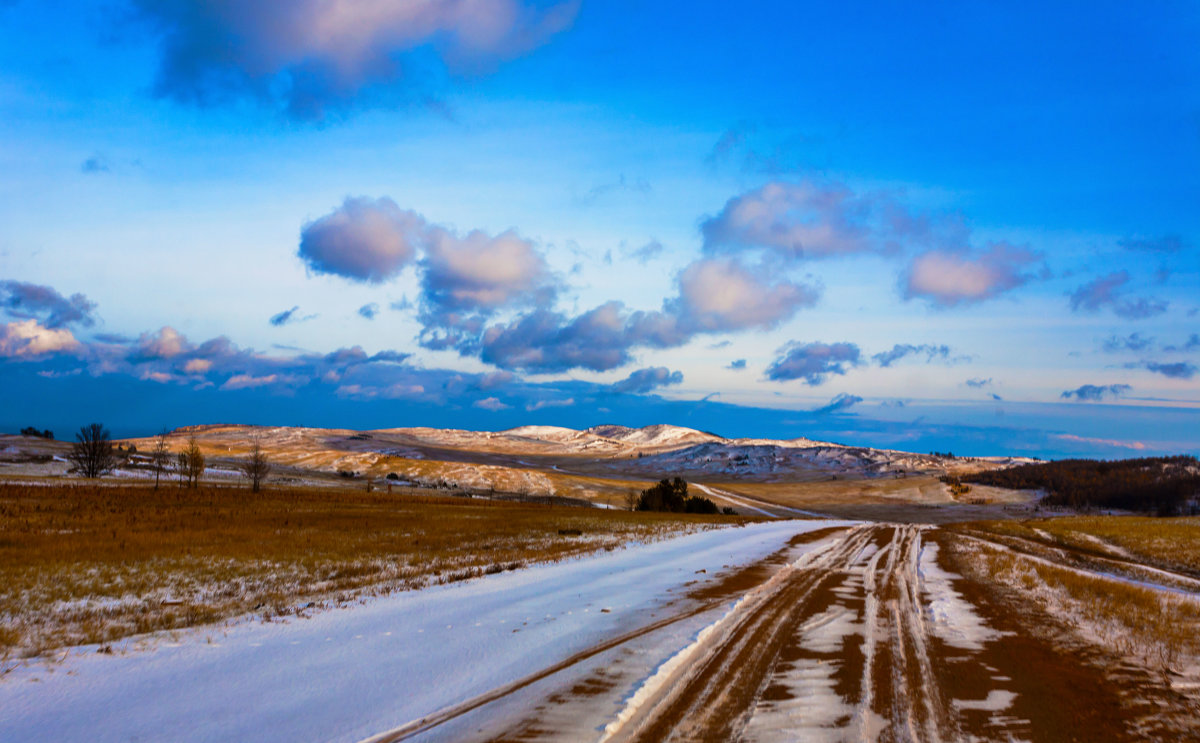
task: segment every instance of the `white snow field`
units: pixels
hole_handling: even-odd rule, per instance
[[[239,622],[172,635],[156,635],[117,645],[113,655],[99,654],[94,646],[73,649],[62,663],[33,662],[13,669],[0,679],[0,739],[8,743],[52,740],[125,741],[357,741],[394,729],[528,676],[607,640],[647,625],[656,611],[700,580],[713,580],[724,568],[749,564],[782,548],[793,535],[850,522],[818,521],[779,521],[715,530],[462,583],[399,594],[282,623]],[[663,662],[695,636],[676,638],[677,646],[655,648]]]

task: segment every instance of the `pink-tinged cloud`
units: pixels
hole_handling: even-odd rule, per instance
[[[172,374],[167,372],[144,370],[138,376],[138,378],[147,381],[151,381],[163,384],[179,381],[184,381]]]
[[[504,403],[495,397],[488,397],[476,401],[472,403],[472,407],[495,412],[502,410],[508,409],[512,407]]]
[[[570,407],[575,405],[575,398],[567,398],[565,399],[546,399],[538,400],[526,405],[525,410],[531,412],[543,409],[561,407]]]
[[[49,354],[72,352],[79,350],[81,345],[67,328],[47,328],[34,319],[8,323],[0,327],[0,357],[6,358],[25,359],[45,356]]]
[[[189,374],[197,374],[202,375],[208,372],[213,366],[213,362],[208,359],[202,359],[196,358],[186,362],[184,366],[184,371]]]
[[[751,269],[731,259],[706,259],[696,261],[683,270],[678,278],[680,295],[679,304],[679,324],[694,332],[718,332],[751,329],[769,329],[794,316],[798,309],[815,305],[820,296],[819,289],[794,283],[785,279],[775,279],[764,269]]]
[[[773,328],[793,316],[800,308],[814,304],[820,295],[818,289],[771,276],[765,269],[751,269],[730,258],[713,258],[694,261],[677,276],[679,294],[665,301],[661,310],[628,312],[621,302],[610,301],[572,318],[544,309],[533,310],[507,323],[491,325],[484,330],[475,344],[467,342],[459,346],[460,353],[479,353],[482,361],[507,369],[518,369],[536,373],[554,373],[580,367],[603,372],[631,362],[633,348],[672,348],[683,344],[699,334]]]
[[[1139,441],[1127,441],[1119,440],[1087,437],[1083,437],[1071,434],[1058,434],[1054,437],[1061,440],[1094,445],[1099,445],[1136,450],[1143,450],[1147,448],[1145,444]]]
[[[870,199],[858,196],[845,187],[834,185],[823,186],[808,182],[797,183],[773,182],[730,199],[719,214],[705,221],[702,227],[706,251],[715,252],[759,248],[771,249],[789,258],[815,258],[863,252],[872,249],[871,228],[868,222],[873,206]]]
[[[402,209],[389,198],[354,197],[346,199],[340,208],[303,226],[298,254],[312,272],[339,276],[355,281],[377,284],[396,276],[414,260],[427,228],[424,218],[412,211]]]
[[[161,58],[155,89],[158,95],[186,103],[209,105],[239,98],[251,98],[281,109],[295,119],[321,120],[329,109],[349,109],[380,88],[412,87],[419,78],[406,74],[406,54],[430,48],[453,69],[479,70],[532,50],[571,25],[580,5],[577,0],[541,8],[515,0],[361,0],[346,2],[322,0],[257,0],[248,3],[235,0],[135,0],[135,5],[157,30],[161,40]]]
[[[228,391],[232,390],[249,389],[261,387],[272,386],[281,380],[278,374],[272,374],[261,376],[255,376],[248,374],[238,374],[232,376],[223,384],[220,389]]]
[[[1001,242],[992,244],[987,250],[979,252],[963,250],[930,250],[915,257],[902,280],[905,299],[922,298],[940,307],[949,307],[980,302],[1000,295],[1023,285],[1034,276],[1027,270],[1041,258],[1037,253]]]
[[[529,240],[523,239],[513,229],[492,237],[477,229],[460,238],[445,228],[435,227],[429,230],[422,282],[423,302],[433,311],[448,311],[459,310],[489,312],[517,304],[543,304],[553,299],[556,292],[555,282],[544,259]]]
[[[141,361],[170,359],[190,351],[192,346],[183,335],[170,326],[164,326],[157,331],[143,333],[139,336],[136,346],[135,359]]]

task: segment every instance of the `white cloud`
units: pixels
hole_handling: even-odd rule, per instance
[[[444,228],[432,228],[428,237],[423,279],[424,301],[441,310],[491,311],[514,304],[544,303],[554,296],[555,286],[545,261],[531,243],[510,230],[493,237],[477,229],[460,238]]]
[[[53,353],[70,352],[80,349],[80,345],[71,332],[65,328],[46,328],[34,319],[8,323],[0,327],[0,357],[13,358],[30,358]]]
[[[574,398],[567,398],[565,399],[545,399],[536,401],[526,405],[526,411],[531,412],[547,408],[562,407],[569,407],[575,404]]]
[[[191,374],[205,374],[212,368],[213,362],[208,359],[190,359],[184,366],[184,372]]]
[[[157,331],[142,333],[137,342],[137,358],[144,360],[169,359],[191,350],[191,345],[183,335],[170,326],[164,326]]]
[[[249,389],[274,385],[280,380],[279,375],[273,374],[262,376],[255,376],[247,374],[238,374],[230,377],[225,383],[221,385],[220,389],[229,391],[230,390]]]
[[[475,401],[471,406],[490,411],[498,411],[508,409],[511,407],[495,397],[488,397]]]
[[[985,251],[974,253],[969,251],[931,250],[916,256],[911,263],[904,280],[905,299],[924,298],[936,305],[947,307],[978,302],[997,296],[1020,286],[1033,277],[1024,271],[1040,257],[1028,249],[1014,247],[1006,243],[994,243]]]
[[[303,226],[298,254],[313,272],[341,276],[350,280],[377,284],[394,277],[413,261],[426,229],[425,219],[411,210],[403,210],[388,198],[355,197],[346,199],[340,208]]]
[[[679,278],[681,314],[680,323],[697,331],[708,332],[748,329],[768,329],[791,317],[801,307],[814,305],[819,297],[818,289],[782,280],[773,281],[765,270],[752,270],[731,259],[704,259],[693,263],[682,271]]]

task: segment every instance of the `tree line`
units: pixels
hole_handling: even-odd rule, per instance
[[[1043,490],[1047,493],[1042,502],[1046,504],[1075,507],[1111,508],[1171,515],[1193,510],[1200,495],[1200,463],[1192,455],[1110,461],[1073,459],[1022,465],[1005,469],[980,472],[961,477],[963,481],[1012,489]]]
[[[159,487],[164,476],[174,475],[180,488],[197,488],[205,470],[206,459],[195,436],[190,436],[181,450],[172,455],[168,439],[170,432],[164,429],[156,436],[154,446],[147,455],[155,477],[155,489]],[[115,470],[126,458],[115,448],[109,430],[98,422],[82,426],[67,457],[76,472],[87,478],[96,478]],[[253,436],[248,457],[238,463],[239,470],[247,480],[253,492],[259,492],[270,472],[271,466],[258,436]],[[130,452],[137,452],[131,445]]]

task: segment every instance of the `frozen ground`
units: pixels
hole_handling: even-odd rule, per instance
[[[1055,615],[1018,601],[978,571],[971,541],[934,526],[779,520],[711,531],[563,563],[389,597],[274,625],[242,621],[226,628],[144,638],[104,654],[82,647],[63,660],[15,668],[0,680],[0,740],[359,741],[613,741],[915,741],[1200,740],[1200,714],[1180,685],[1126,660]]]
[[[781,548],[796,534],[830,526],[830,522],[788,521],[717,530],[558,564],[390,597],[283,623],[263,624],[248,622],[119,644],[112,655],[98,653],[96,647],[78,648],[57,664],[39,662],[14,668],[0,682],[0,741],[78,740],[101,741],[358,740],[394,728],[501,687],[646,623],[658,609],[681,596],[687,583],[712,579],[725,568],[751,563]]]

